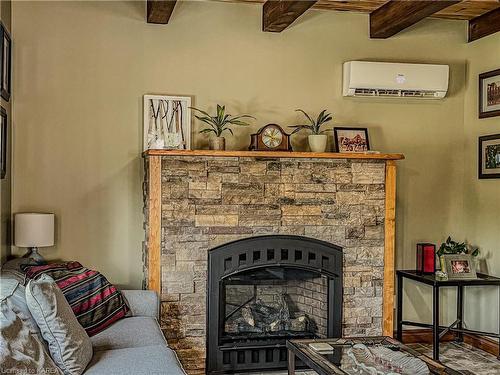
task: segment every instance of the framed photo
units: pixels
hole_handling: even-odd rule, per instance
[[[444,255],[445,261],[446,271],[449,279],[474,279],[477,277],[474,263],[470,254],[450,254],[448,255]]]
[[[336,152],[362,152],[369,151],[370,147],[369,146],[368,132],[367,128],[359,128],[339,127],[335,127],[334,132]]]
[[[191,146],[191,97],[187,96],[144,95],[144,151],[150,149],[180,149],[189,150]]]
[[[478,175],[479,179],[500,178],[500,134],[479,137],[479,155],[478,160],[479,168]]]
[[[4,179],[6,175],[7,169],[7,136],[8,138],[7,131],[8,128],[7,123],[7,114],[6,110],[2,107],[0,107],[0,179]]]
[[[1,24],[0,31],[0,39],[1,43],[0,48],[1,71],[0,88],[0,93],[1,97],[7,101],[9,101],[11,94],[11,40],[10,36],[8,32],[3,24]]]
[[[479,75],[479,118],[485,118],[489,117],[500,116],[500,69],[488,72]]]

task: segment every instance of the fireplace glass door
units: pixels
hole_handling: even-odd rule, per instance
[[[241,272],[221,280],[221,316],[220,344],[256,339],[309,338],[327,337],[328,301],[328,277],[311,271],[288,267],[270,266]]]

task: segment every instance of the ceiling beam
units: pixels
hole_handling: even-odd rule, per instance
[[[177,0],[147,0],[147,22],[157,24],[166,24],[168,23],[175,6]]]
[[[391,0],[374,11],[370,15],[370,37],[383,39],[388,38],[394,35],[408,27],[437,12],[461,1],[451,0]]]
[[[262,30],[268,32],[281,32],[289,26],[300,16],[317,2],[317,0],[299,0],[295,1],[287,0],[267,0],[263,7],[263,11]]]
[[[498,8],[475,18],[469,21],[468,34],[468,41],[471,42],[486,36],[500,31],[500,8]]]

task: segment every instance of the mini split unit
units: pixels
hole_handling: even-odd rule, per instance
[[[343,70],[343,95],[354,97],[381,97],[404,98],[441,99],[445,97],[448,89],[449,73],[449,66],[445,65],[423,64],[390,63],[359,61],[350,61],[344,63]]]

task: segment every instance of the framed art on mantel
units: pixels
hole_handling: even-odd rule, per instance
[[[478,159],[479,163],[479,169],[478,173],[479,179],[483,179],[500,178],[500,134],[479,137],[479,155]]]
[[[187,96],[144,95],[144,151],[151,149],[178,149],[189,150],[191,147],[191,97]]]
[[[0,37],[0,55],[1,67],[0,92],[1,96],[4,100],[9,101],[11,94],[11,40],[10,36],[8,32],[3,24],[1,24]]]
[[[485,118],[489,117],[500,116],[500,69],[488,72],[479,75],[479,118]]]
[[[360,128],[338,127],[334,127],[334,133],[336,152],[364,152],[369,151],[370,147],[369,145],[368,132],[367,128]]]

